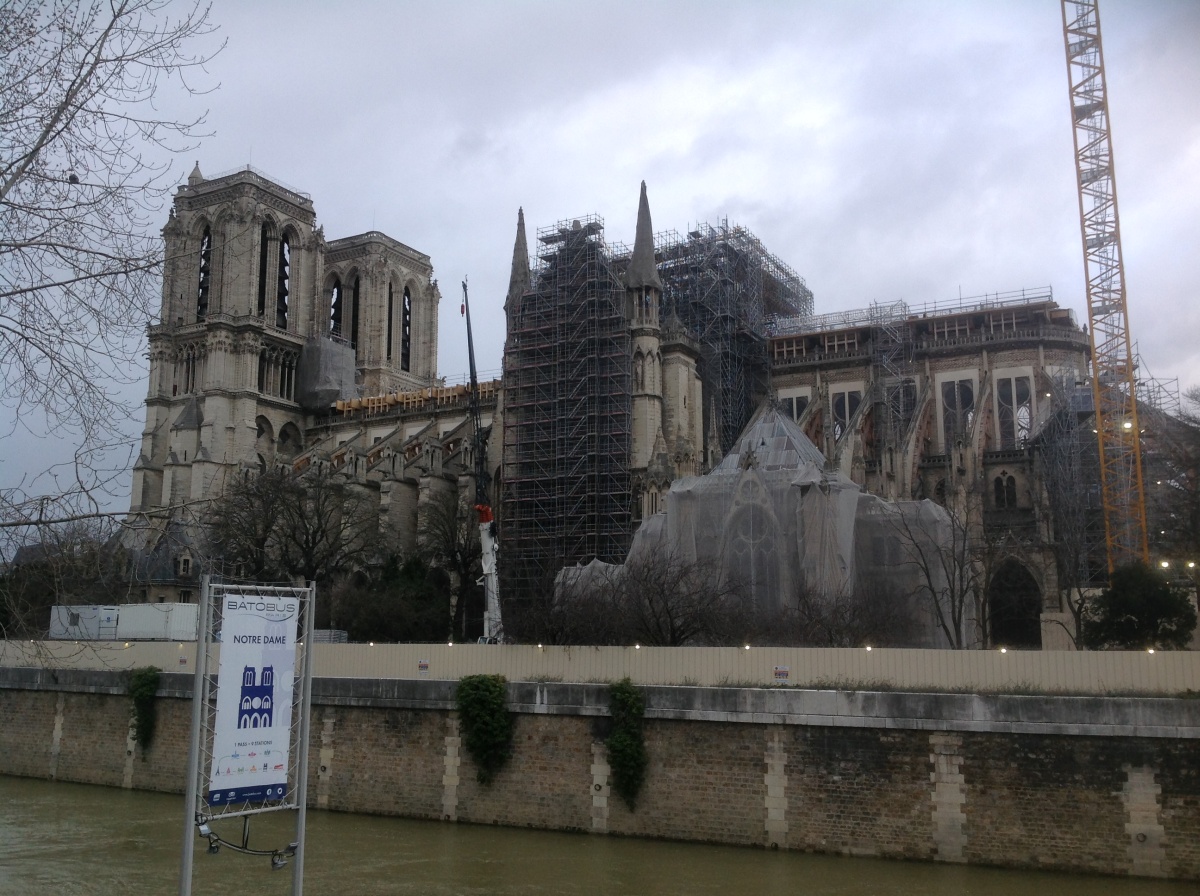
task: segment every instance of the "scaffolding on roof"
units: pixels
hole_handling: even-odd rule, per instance
[[[540,229],[532,289],[509,305],[504,362],[503,494],[501,500],[501,567],[506,595],[532,596],[564,566],[591,561],[620,562],[627,553],[632,533],[629,466],[631,446],[631,344],[625,309],[626,289],[603,238],[604,220],[594,215]]]
[[[772,316],[812,316],[813,296],[802,278],[784,262],[766,250],[761,241],[747,229],[722,219],[717,225],[699,224],[684,237],[672,229],[655,235],[655,253],[663,288],[661,313],[664,320],[674,313],[701,348],[701,373],[704,384],[705,434],[717,433],[722,453],[730,450],[761,399],[766,396],[768,383],[767,322]],[[709,419],[715,410],[717,420]]]
[[[907,308],[902,301],[891,305],[873,304],[869,312],[873,328],[871,373],[873,382],[874,424],[874,454],[885,476],[895,477],[894,456],[887,450],[901,451],[906,433],[913,420],[917,404],[916,381],[913,373],[914,347],[911,328],[906,324]]]
[[[934,300],[912,307],[902,300],[886,304],[876,302],[865,308],[821,314],[781,314],[772,316],[767,323],[769,336],[782,336],[829,331],[878,324],[880,308],[890,315],[889,320],[902,320],[908,318],[929,317],[1014,308],[1053,301],[1052,287],[1045,287],[984,294],[980,296],[963,297],[947,300]]]

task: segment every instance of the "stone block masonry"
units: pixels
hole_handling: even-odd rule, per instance
[[[514,755],[490,785],[481,785],[460,737],[452,681],[316,680],[308,788],[314,807],[407,817],[885,857],[1200,880],[1200,700],[1073,698],[846,692],[789,689],[646,687],[645,740],[650,763],[634,812],[611,794],[611,772],[605,750],[608,698],[606,685],[511,683],[508,696],[515,719]],[[163,675],[154,743],[145,753],[130,740],[131,703],[118,673],[0,669],[0,773],[182,793],[190,714],[190,675]]]

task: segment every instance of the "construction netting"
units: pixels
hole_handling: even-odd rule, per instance
[[[790,417],[765,404],[753,417],[732,450],[710,474],[676,480],[665,498],[665,512],[648,517],[636,531],[627,562],[709,562],[715,559],[722,574],[761,610],[782,610],[797,606],[802,593],[835,601],[863,587],[885,588],[895,601],[903,601],[913,614],[916,646],[947,646],[933,619],[931,589],[944,598],[953,543],[951,520],[944,508],[928,500],[891,502],[863,493],[857,484],[838,472],[827,470],[824,457]],[[615,570],[604,563],[604,568],[582,567],[569,571],[567,578],[575,588],[597,577],[611,579]]]
[[[327,411],[337,400],[359,397],[355,381],[356,360],[354,350],[347,342],[327,337],[310,338],[302,348],[298,366],[296,400],[306,411]]]

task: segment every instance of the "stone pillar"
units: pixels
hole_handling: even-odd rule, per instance
[[[61,750],[61,742],[63,730],[64,710],[65,699],[63,691],[58,691],[50,752],[49,777],[52,781],[56,779],[58,762]]]
[[[770,848],[787,847],[788,824],[786,819],[787,805],[786,787],[788,782],[786,772],[787,756],[783,743],[781,729],[773,728],[769,732],[764,760],[766,767],[764,778],[766,789],[765,803],[766,815],[764,827],[765,835],[765,845]]]
[[[1164,844],[1165,832],[1161,823],[1160,804],[1161,787],[1155,782],[1153,769],[1141,767],[1136,768],[1126,765],[1124,769],[1127,779],[1120,794],[1127,813],[1125,829],[1129,837],[1128,853],[1131,863],[1131,874],[1138,876],[1166,877]]]
[[[459,781],[461,739],[457,712],[451,712],[446,720],[446,734],[444,738],[444,764],[442,808],[443,820],[450,821],[457,821],[457,788]]]
[[[964,776],[961,772],[962,758],[961,753],[962,735],[943,733],[931,733],[930,738],[930,761],[931,765],[933,836],[936,860],[948,862],[965,862],[964,849],[967,843],[963,806],[965,802]]]
[[[592,823],[591,829],[595,833],[607,833],[607,824],[609,812],[608,803],[611,790],[609,780],[610,772],[605,745],[600,742],[592,742],[592,809],[591,813]]]
[[[323,712],[317,783],[317,809],[328,809],[330,785],[335,755],[334,727],[336,718],[336,709],[332,707],[325,707]]]

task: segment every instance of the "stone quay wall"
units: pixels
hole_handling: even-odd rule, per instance
[[[645,686],[648,774],[633,812],[611,791],[606,751],[608,691],[604,684],[510,682],[507,695],[516,722],[513,756],[490,785],[482,785],[460,739],[453,681],[319,678],[314,681],[309,773],[309,805],[325,809],[442,820],[933,861],[1200,880],[1200,699],[980,695],[816,690],[782,688]],[[144,754],[135,742],[124,674],[119,672],[0,668],[0,773],[178,793],[184,792],[192,675],[163,674],[154,742]]]

